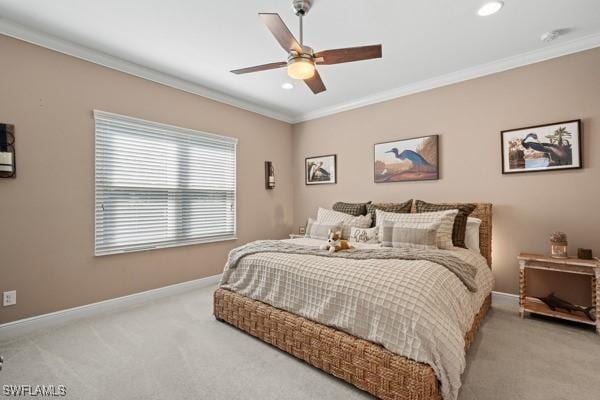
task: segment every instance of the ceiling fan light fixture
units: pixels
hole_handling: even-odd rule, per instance
[[[481,7],[479,8],[478,13],[479,16],[488,16],[494,14],[500,10],[503,7],[504,3],[503,1],[491,1],[486,3]]]
[[[313,77],[315,73],[315,67],[314,62],[309,58],[300,56],[292,58],[288,61],[288,67],[287,71],[289,76],[294,79],[301,80],[305,80]]]

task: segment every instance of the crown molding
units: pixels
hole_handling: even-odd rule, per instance
[[[0,33],[17,39],[103,66],[138,77],[216,101],[222,103],[284,122],[291,123],[291,116],[245,100],[223,93],[175,76],[138,64],[105,53],[73,42],[61,39],[55,36],[32,29],[26,26],[7,19],[0,17]]]
[[[594,48],[600,46],[600,33],[590,35],[568,41],[547,46],[543,48],[472,67],[418,82],[412,83],[364,97],[306,113],[293,115],[283,113],[246,100],[241,99],[171,75],[53,36],[0,17],[0,33],[21,40],[135,76],[168,86],[271,118],[292,124],[303,122],[391,100],[397,98],[485,76]]]
[[[600,32],[562,43],[548,46],[543,48],[472,67],[418,82],[408,84],[386,91],[367,96],[359,99],[324,108],[313,112],[305,113],[293,119],[290,123],[294,124],[311,120],[342,112],[351,110],[391,100],[413,94],[497,73],[559,57],[595,48],[600,46]]]

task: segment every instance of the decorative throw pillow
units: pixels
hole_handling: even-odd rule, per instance
[[[427,203],[420,200],[415,200],[416,213],[433,212],[453,209],[457,209],[458,213],[455,219],[452,236],[454,246],[465,248],[465,240],[467,219],[477,206],[474,204],[437,204]]]
[[[352,227],[351,230],[349,242],[366,243],[378,243],[377,232],[377,227],[369,228],[362,228]]]
[[[372,219],[372,226],[376,226],[376,210],[380,210],[388,212],[399,213],[411,213],[412,204],[413,200],[411,199],[403,203],[385,203],[367,204],[366,206],[367,212],[371,215]]]
[[[439,224],[437,231],[436,239],[437,247],[441,249],[453,249],[452,234],[454,220],[458,212],[457,210],[451,210],[427,213],[414,213],[408,214],[392,213],[376,210],[377,217],[377,221],[386,221],[399,222],[405,224]],[[379,232],[378,232],[379,238],[383,238],[383,225],[378,223]]]
[[[424,249],[438,249],[437,244],[437,233],[440,223],[408,223],[396,222],[385,220],[382,225],[383,233],[382,246],[387,247],[406,247]]]
[[[341,230],[340,226],[336,224],[326,224],[320,223],[309,217],[306,230],[305,237],[314,239],[327,240],[329,237],[329,232],[334,231]]]
[[[317,215],[317,221],[322,224],[329,224],[340,225],[342,229],[342,238],[347,240],[350,236],[351,231],[351,227],[367,228],[371,226],[371,215],[360,216],[356,216],[328,209],[319,208]]]
[[[466,233],[465,238],[465,242],[466,248],[474,251],[480,254],[479,240],[480,242],[479,232],[480,230],[481,220],[477,218],[469,217],[467,221]]]
[[[367,215],[367,210],[366,206],[371,203],[371,201],[364,203],[355,203],[337,202],[333,205],[332,209],[335,211],[341,212],[355,216],[363,215]]]

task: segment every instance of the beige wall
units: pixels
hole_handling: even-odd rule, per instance
[[[335,201],[402,201],[412,197],[432,201],[484,201],[494,203],[494,270],[498,290],[516,293],[518,278],[516,256],[520,250],[545,252],[549,233],[560,228],[569,234],[571,247],[590,247],[600,254],[600,213],[596,212],[600,190],[600,51],[597,49],[296,125],[290,125],[0,35],[0,46],[3,64],[0,75],[0,122],[16,124],[18,179],[0,181],[0,291],[17,289],[17,306],[0,308],[1,323],[220,273],[229,248],[259,238],[281,238],[304,222],[320,205],[329,206]],[[100,257],[93,257],[93,108],[238,138],[238,241]],[[576,118],[582,118],[584,129],[584,170],[503,176],[500,172],[499,130]],[[440,133],[441,181],[373,184],[373,143],[423,135]],[[338,153],[338,185],[304,186],[303,164],[305,156]],[[590,294],[581,282],[559,282],[558,293],[565,292],[576,301]],[[263,190],[263,163],[271,159],[276,166],[277,188],[273,191]],[[541,293],[557,283],[546,275],[534,290]]]
[[[0,121],[16,125],[17,179],[0,179],[0,291],[17,289],[17,306],[0,307],[0,323],[221,273],[228,249],[259,238],[282,238],[289,232],[292,223],[291,132],[290,125],[35,46],[0,35]],[[100,257],[93,257],[94,192],[93,173],[93,108],[238,138],[238,241]],[[264,160],[274,161],[278,187],[271,192],[264,189]]]
[[[494,203],[493,268],[496,279],[496,290],[514,293],[518,292],[518,267],[516,256],[520,251],[543,252],[548,251],[548,237],[554,230],[563,230],[568,234],[572,252],[577,247],[592,248],[600,256],[600,214],[598,210],[600,191],[600,48],[417,94],[295,125],[293,139],[294,162],[293,166],[295,229],[313,215],[318,206],[331,206],[336,200],[353,201],[404,201],[412,197],[434,202],[451,201],[480,201]],[[579,118],[583,119],[583,170],[562,171],[502,176],[501,171],[500,130]],[[373,143],[428,134],[440,134],[441,179],[436,181],[374,184],[373,179]],[[337,153],[338,181],[337,185],[304,186],[303,165],[305,156]],[[589,294],[588,285],[571,286],[559,280],[557,293],[566,292],[576,301]],[[551,283],[546,277],[537,290],[544,292]]]

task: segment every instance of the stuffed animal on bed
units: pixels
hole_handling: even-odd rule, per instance
[[[341,231],[335,231],[329,230],[329,234],[327,242],[319,247],[323,250],[327,250],[331,253],[338,251],[351,249],[352,248],[347,240],[341,239]]]

